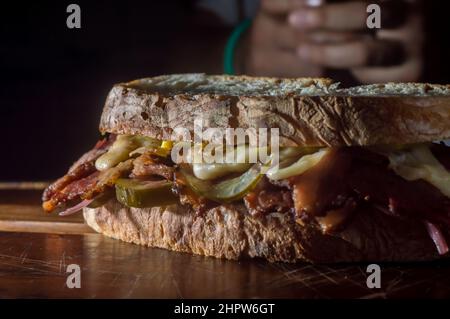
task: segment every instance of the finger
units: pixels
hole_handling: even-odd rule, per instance
[[[270,16],[265,14],[260,14],[254,21],[251,32],[251,43],[255,46],[274,49],[275,48],[288,49],[294,51],[301,41],[302,42],[304,37],[302,33],[295,29],[284,23],[281,23]]]
[[[362,34],[357,32],[339,31],[317,30],[305,33],[304,37],[305,41],[316,44],[336,44],[346,42],[352,42],[361,40],[365,36]]]
[[[293,51],[262,49],[255,47],[251,51],[247,59],[245,71],[249,74],[257,76],[291,77],[321,77],[323,74],[323,69],[309,63],[302,62]]]
[[[350,68],[366,66],[378,66],[382,65],[386,66],[397,65],[404,62],[406,54],[403,45],[397,41],[381,40],[364,40],[338,44],[333,44],[319,45],[311,43],[300,45],[297,51],[298,56],[304,61],[325,67],[334,68]]]
[[[413,55],[417,55],[422,53],[422,49],[424,41],[424,36],[423,19],[421,15],[417,13],[410,16],[402,27],[395,29],[382,29],[377,32],[377,38],[386,40],[399,41],[403,42],[409,54]]]
[[[273,14],[285,14],[290,12],[296,9],[307,6],[311,6],[313,7],[322,5],[323,0],[261,0],[261,9],[265,12]]]
[[[422,51],[424,38],[423,23],[423,18],[419,14],[415,14],[410,17],[405,25],[401,28],[393,30],[380,30],[376,35],[380,39],[395,41],[402,41],[407,52],[408,57],[404,64],[392,67],[367,67],[355,68],[351,70],[352,74],[362,83],[375,83],[392,81],[395,82],[414,82],[419,80],[423,70],[423,60]]]
[[[298,29],[317,29],[321,28],[337,30],[358,30],[367,29],[367,7],[368,3],[364,1],[353,1],[349,2],[330,4],[315,8],[300,8],[289,15],[288,20],[289,24]],[[409,12],[409,7],[407,3],[403,1],[386,1],[380,3],[381,11],[381,26],[384,28],[393,28],[403,24]]]
[[[366,3],[357,1],[359,2],[351,2],[335,4],[328,4],[324,6],[316,8],[301,8],[291,13],[288,17],[288,21],[291,26],[301,29],[315,29],[324,28],[338,30],[346,30],[361,29],[365,26],[366,20]]]
[[[325,44],[337,44],[361,40],[362,35],[357,33],[324,31],[318,31],[307,33],[301,33],[287,26],[280,25],[275,29],[273,29],[275,36],[271,38],[261,36],[259,40],[254,42],[254,43],[262,46],[271,47],[287,50],[296,50],[302,43]]]
[[[420,57],[416,57],[406,61],[406,62],[400,65],[386,68],[386,67],[357,68],[351,70],[352,74],[357,78],[359,82],[364,83],[371,83],[394,82],[414,82],[418,81],[422,73],[423,69],[423,61]]]
[[[316,30],[305,33],[293,28],[286,24],[273,19],[268,15],[262,14],[257,17],[254,22],[252,32],[251,31],[252,37],[251,41],[253,45],[264,47],[277,48],[290,50],[294,50],[303,42],[312,42],[317,44],[334,43],[353,41],[357,40],[361,38],[361,34],[353,32],[344,32]]]

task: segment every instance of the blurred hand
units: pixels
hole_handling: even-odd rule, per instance
[[[381,29],[368,30],[366,23],[368,1],[353,1],[326,3],[319,0],[262,0],[260,11],[254,21],[247,42],[246,56],[244,65],[246,74],[295,77],[306,76],[316,77],[323,76],[326,69],[346,69],[359,81],[365,83],[396,81],[417,81],[421,75],[423,63],[422,59],[423,29],[421,14],[401,0],[381,2]]]

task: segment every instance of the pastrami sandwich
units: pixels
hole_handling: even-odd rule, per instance
[[[432,260],[448,255],[450,234],[450,151],[443,141],[450,138],[450,86],[419,84],[383,84],[341,89],[329,79],[283,79],[236,76],[207,76],[200,73],[156,77],[115,85],[107,97],[100,123],[100,130],[105,136],[69,169],[68,173],[48,187],[43,196],[43,209],[66,215],[82,210],[87,224],[100,233],[131,243],[183,252],[230,259],[261,257],[271,261],[295,262],[410,261]],[[216,134],[222,130],[229,134],[231,130],[248,133],[244,139],[233,138],[222,143],[225,135]],[[196,125],[198,120],[214,139],[199,138]],[[208,149],[210,157],[192,158]],[[266,132],[264,139],[259,132]]]

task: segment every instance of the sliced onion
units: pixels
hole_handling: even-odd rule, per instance
[[[320,162],[323,157],[329,153],[329,149],[322,149],[314,153],[302,156],[299,160],[289,166],[284,168],[280,168],[277,166],[271,167],[266,173],[267,177],[272,180],[279,180],[288,178],[294,176],[303,174],[306,171]]]
[[[435,244],[439,254],[442,255],[446,254],[449,250],[446,240],[440,229],[435,225],[427,221],[425,221],[425,225],[428,232],[428,233],[432,239]]]
[[[79,203],[78,204],[63,211],[59,213],[59,216],[68,216],[73,214],[81,210],[85,207],[89,205],[90,203],[94,201],[94,199],[87,199],[89,200],[84,200]]]
[[[227,203],[242,198],[257,185],[262,176],[260,164],[254,164],[253,167],[243,174],[237,177],[216,183],[199,179],[189,172],[182,169],[180,172],[184,177],[188,185],[196,194],[220,203]]]

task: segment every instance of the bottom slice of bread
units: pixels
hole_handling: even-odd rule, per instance
[[[327,236],[316,226],[302,226],[295,222],[292,214],[271,213],[265,216],[251,216],[243,204],[236,204],[219,206],[199,215],[187,207],[175,205],[155,208],[131,208],[123,206],[115,200],[111,200],[99,208],[84,208],[84,217],[88,225],[98,232],[110,237],[136,244],[220,258],[235,259],[254,257],[264,258],[273,262],[294,262],[303,261],[319,263],[370,261],[376,262],[391,261],[395,262],[433,260],[439,257],[433,243],[421,222],[395,218],[369,207],[356,213],[343,231]]]

